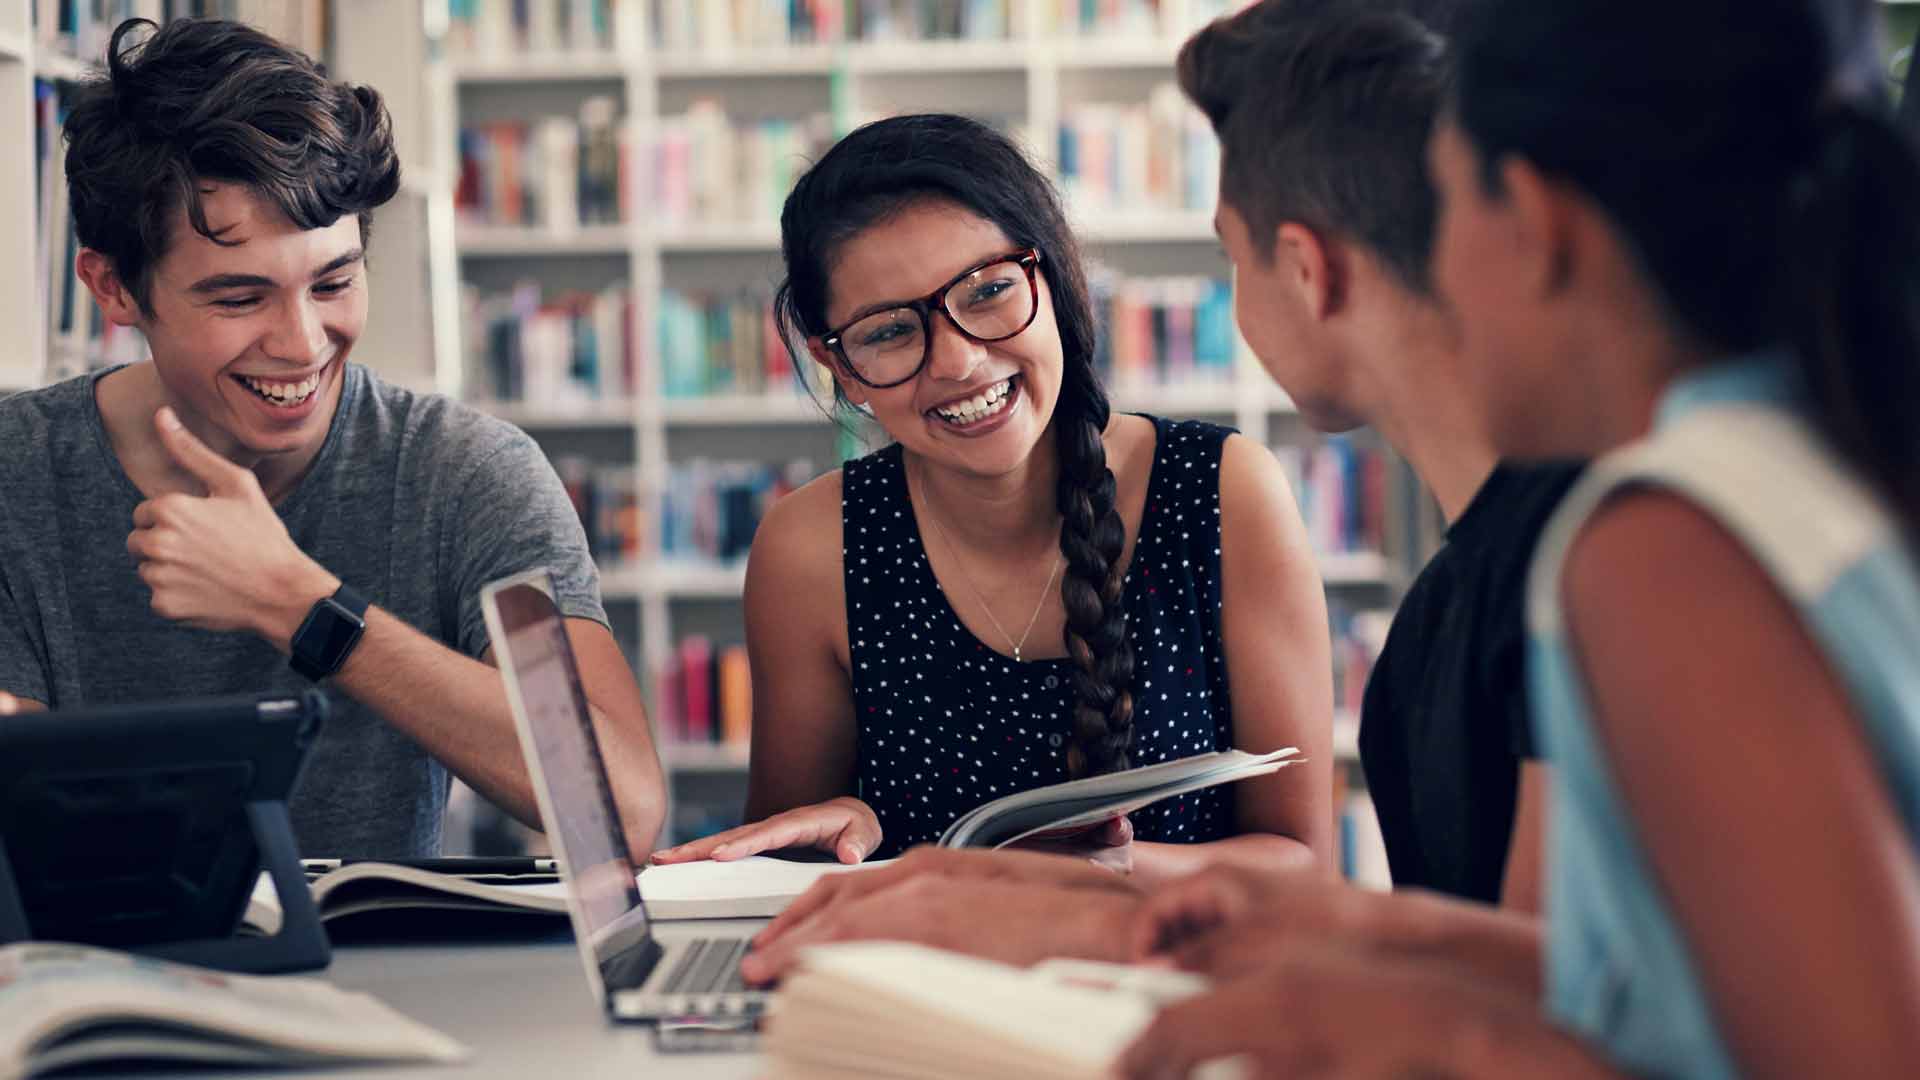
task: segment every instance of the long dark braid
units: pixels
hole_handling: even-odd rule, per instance
[[[1065,567],[1060,590],[1066,614],[1065,645],[1075,664],[1075,739],[1068,751],[1069,772],[1075,778],[1127,768],[1132,731],[1134,662],[1122,607],[1124,525],[1116,509],[1116,486],[1102,439],[1111,409],[1093,366],[1095,326],[1080,253],[1055,190],[1009,138],[978,122],[946,113],[892,117],[859,128],[838,143],[801,177],[784,205],[781,222],[786,279],[775,294],[774,311],[799,371],[812,367],[794,341],[825,334],[831,261],[842,243],[915,200],[947,200],[996,224],[1014,244],[1039,249],[1062,345],[1063,382],[1052,420],[1058,460],[1057,503],[1063,519],[1060,544]]]
[[[1109,415],[1109,403],[1096,380],[1075,386],[1064,380],[1053,420],[1058,460],[1058,505],[1063,518],[1060,543],[1066,565],[1061,591],[1066,614],[1065,645],[1075,664],[1074,742],[1067,755],[1069,774],[1075,778],[1128,769],[1132,731],[1134,658],[1122,604],[1125,528],[1116,504],[1116,481],[1107,463],[1102,435]]]

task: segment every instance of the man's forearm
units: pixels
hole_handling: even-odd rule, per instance
[[[1191,844],[1134,842],[1133,878],[1137,886],[1144,889],[1201,871],[1212,865],[1240,866],[1262,872],[1283,872],[1312,867],[1316,861],[1312,849],[1297,839],[1276,834],[1247,833],[1215,841]]]
[[[336,686],[417,742],[470,786],[517,819],[534,828],[541,828],[539,812],[499,670],[448,648],[378,607],[369,607],[363,637],[334,678]],[[595,707],[594,726],[630,847],[641,858],[650,850],[664,817],[663,784],[642,716],[611,718]]]
[[[1537,918],[1508,910],[1450,899],[1433,893],[1415,890],[1386,894],[1370,894],[1365,917],[1365,938],[1378,948],[1415,959],[1430,960],[1498,985],[1530,1001],[1537,1001],[1542,991],[1540,922]]]

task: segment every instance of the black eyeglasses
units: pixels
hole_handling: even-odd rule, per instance
[[[834,352],[857,381],[876,389],[899,385],[917,376],[930,357],[932,312],[940,312],[961,335],[982,344],[1007,340],[1023,332],[1036,319],[1038,291],[1035,271],[1040,257],[1037,249],[1029,249],[993,258],[959,275],[924,298],[866,314],[822,336],[823,345]]]

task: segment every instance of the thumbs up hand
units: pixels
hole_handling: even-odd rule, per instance
[[[159,440],[171,458],[206,488],[205,496],[174,492],[138,504],[126,548],[137,562],[139,577],[151,589],[151,610],[165,618],[206,630],[251,632],[261,635],[282,651],[313,603],[338,589],[340,581],[300,550],[266,497],[255,474],[214,452],[183,426],[171,408],[161,408],[154,417]]]

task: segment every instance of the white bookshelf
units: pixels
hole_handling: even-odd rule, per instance
[[[1016,2],[1016,33],[1005,42],[889,42],[665,52],[655,47],[633,17],[644,5],[623,4],[613,50],[514,56],[447,56],[450,113],[436,125],[448,139],[466,123],[565,115],[589,96],[618,93],[641,188],[632,205],[644,207],[652,170],[648,156],[662,116],[676,114],[697,98],[719,99],[734,120],[832,113],[837,131],[889,112],[937,109],[1005,117],[1025,135],[1029,151],[1046,170],[1055,168],[1055,136],[1066,108],[1079,101],[1144,102],[1153,85],[1172,80],[1178,38],[1060,38],[1042,31],[1039,4]],[[624,279],[634,291],[639,384],[635,399],[569,407],[483,405],[557,447],[614,436],[630,447],[641,500],[650,509],[672,463],[732,445],[734,458],[771,460],[798,435],[830,432],[828,413],[812,398],[784,391],[689,398],[663,394],[653,301],[666,286],[698,292],[747,281],[769,284],[778,277],[779,228],[774,220],[661,222],[644,218],[621,225],[552,230],[459,223],[452,235],[460,277],[496,290],[503,283],[555,274],[572,290]],[[744,568],[674,561],[606,568],[601,585],[621,633],[640,642],[636,661],[649,687],[687,625],[711,627],[715,610],[738,612]],[[1209,210],[1091,210],[1074,214],[1076,233],[1091,254],[1126,274],[1228,274]],[[1291,421],[1293,407],[1242,346],[1229,378],[1174,386],[1121,384],[1111,388],[1115,409],[1225,421],[1262,443]],[[1328,587],[1391,599],[1406,575],[1386,555],[1358,553],[1321,560]],[[745,768],[724,751],[671,747],[670,767],[711,772]],[[461,377],[442,373],[441,386]]]

